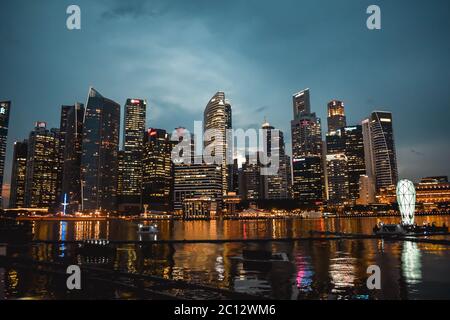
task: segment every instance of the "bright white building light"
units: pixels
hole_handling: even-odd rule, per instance
[[[397,196],[397,200],[402,219],[402,224],[409,225],[414,225],[414,218],[416,198],[416,193],[414,185],[411,181],[404,179],[398,182],[396,192]]]

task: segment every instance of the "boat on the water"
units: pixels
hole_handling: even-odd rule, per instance
[[[157,224],[143,225],[145,224],[138,224],[138,231],[136,231],[140,234],[155,234],[159,232]]]
[[[441,226],[436,226],[434,223],[420,226],[415,224],[414,225],[400,224],[385,224],[381,223],[376,225],[373,229],[374,234],[379,235],[431,235],[448,234],[448,227],[444,224]]]
[[[401,224],[385,224],[381,223],[381,224],[376,225],[373,229],[374,234],[379,235],[386,235],[390,236],[397,235],[406,235],[407,231]]]

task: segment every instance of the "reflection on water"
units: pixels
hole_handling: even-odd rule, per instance
[[[184,280],[277,299],[353,299],[357,298],[382,299],[426,298],[450,298],[450,276],[447,271],[450,260],[449,246],[368,239],[364,240],[324,240],[314,241],[213,244],[209,243],[127,244],[118,245],[114,250],[93,256],[88,256],[77,251],[73,244],[37,244],[24,248],[15,248],[17,254],[41,261],[50,261],[68,264],[94,265],[101,268],[154,275],[167,279]],[[369,233],[377,219],[359,219],[274,220],[234,221],[157,221],[159,229],[158,239],[168,239],[279,238],[309,236],[309,230],[325,230],[346,232]],[[112,240],[139,240],[136,224],[132,222],[113,220],[107,221],[51,222],[34,222],[34,239],[51,240],[77,240],[106,238]],[[64,290],[65,280],[26,269],[18,269],[7,267],[3,273],[4,284],[0,294],[10,299],[28,297],[52,299],[57,298],[66,298],[68,293]],[[271,261],[257,262],[242,258],[244,250],[262,250],[274,253],[285,253],[289,261]],[[369,291],[366,286],[367,267],[374,264],[380,266],[382,273],[382,290]],[[93,288],[88,293],[99,298],[140,298],[128,292],[119,291],[115,288]],[[438,224],[445,222],[449,224],[448,218],[433,217]],[[153,235],[140,235],[145,238]]]
[[[402,259],[402,268],[403,274],[405,278],[406,283],[414,285],[420,282],[422,278],[421,261],[421,253],[417,243],[411,242],[403,242]]]

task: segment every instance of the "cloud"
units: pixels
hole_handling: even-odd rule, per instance
[[[255,109],[255,112],[260,113],[265,111],[269,109],[269,107],[267,106],[262,106],[260,107],[259,107]]]
[[[411,149],[411,153],[412,153],[418,156],[425,156],[425,154],[421,152],[417,151],[413,149]]]
[[[124,18],[131,18],[133,19],[154,17],[161,13],[161,7],[153,2],[142,0],[128,0],[126,1],[119,1],[111,6],[101,14],[101,18],[105,20],[112,20]]]

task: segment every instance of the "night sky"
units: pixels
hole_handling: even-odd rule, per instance
[[[215,91],[224,90],[233,107],[233,126],[237,128],[259,127],[266,116],[269,123],[284,131],[290,151],[290,121],[292,117],[292,94],[304,88],[310,88],[312,109],[321,117],[325,133],[326,127],[326,103],[332,99],[344,100],[349,125],[356,124],[374,110],[393,111],[400,178],[416,179],[432,175],[450,175],[449,125],[450,113],[450,0],[417,1],[343,0],[298,0],[284,1],[230,0],[226,1],[206,0],[116,1],[2,0],[0,4],[0,100],[12,100],[5,183],[9,184],[13,141],[27,137],[35,121],[47,121],[50,127],[59,127],[60,105],[85,102],[89,86],[94,86],[99,92],[123,105],[127,98],[147,98],[149,103],[147,126],[170,130],[181,125],[193,129],[193,120],[202,120],[204,107]],[[373,31],[366,29],[366,8],[373,3],[381,7],[382,29]],[[66,9],[71,3],[81,6],[81,30],[69,31],[66,27]]]

